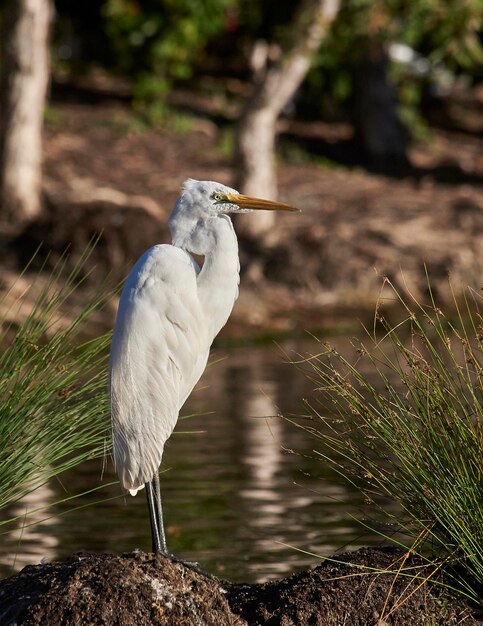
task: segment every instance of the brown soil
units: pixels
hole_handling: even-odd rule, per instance
[[[469,286],[479,292],[483,262],[483,138],[482,133],[439,129],[428,143],[412,147],[410,155],[412,166],[403,171],[380,174],[361,169],[350,140],[350,128],[302,123],[285,124],[284,135],[296,143],[310,148],[303,163],[286,161],[279,165],[280,197],[304,210],[300,215],[280,215],[276,227],[262,243],[240,238],[242,277],[240,297],[225,334],[247,334],[265,329],[285,331],[326,326],[354,320],[361,308],[371,312],[380,293],[381,276],[388,275],[397,285],[423,298],[427,292],[426,266],[436,298],[442,305],[451,299],[448,274],[457,293]],[[110,274],[121,279],[133,261],[151,244],[170,240],[165,223],[183,180],[188,177],[217,180],[233,185],[234,168],[219,146],[224,132],[208,119],[194,118],[187,133],[168,128],[140,129],[129,110],[122,104],[103,100],[94,105],[76,102],[54,104],[45,135],[45,215],[19,232],[3,233],[1,264],[5,265],[4,281],[7,288],[41,241],[54,252],[53,261],[68,244],[76,257],[95,233],[103,233],[95,254],[94,283]],[[316,153],[339,159],[326,166],[314,162]],[[105,326],[113,324],[111,309]]]
[[[124,554],[120,556],[101,554],[77,554],[65,561],[26,567],[18,574],[0,582],[0,623],[4,626],[38,626],[43,625],[94,626],[201,626],[248,625],[319,626],[470,626],[482,624],[475,608],[467,604],[462,598],[451,595],[444,586],[423,582],[428,577],[442,582],[441,575],[415,557],[406,558],[402,552],[394,549],[363,549],[356,552],[338,556],[337,562],[326,561],[311,571],[303,572],[288,578],[263,584],[235,585],[217,579],[181,562],[143,553]]]

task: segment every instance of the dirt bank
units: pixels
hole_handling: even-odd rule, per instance
[[[364,549],[337,557],[337,562],[326,561],[314,569],[279,581],[250,585],[234,585],[198,571],[179,562],[143,553],[132,553],[119,556],[100,554],[77,554],[65,561],[26,567],[18,574],[0,582],[0,623],[4,626],[64,625],[129,626],[215,626],[267,625],[362,626],[475,626],[482,623],[475,608],[449,593],[444,586],[423,582],[427,577],[441,582],[442,575],[413,556],[406,560],[402,551],[387,549]]]

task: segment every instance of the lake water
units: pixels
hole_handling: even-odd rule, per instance
[[[262,346],[214,350],[208,369],[183,410],[183,414],[196,413],[193,417],[180,421],[166,448],[161,482],[168,547],[175,555],[198,563],[205,570],[234,581],[261,581],[285,575],[318,563],[319,556],[330,555],[337,551],[381,543],[380,535],[369,532],[358,520],[366,517],[361,496],[331,474],[315,451],[319,445],[315,439],[280,416],[301,415],[307,411],[302,399],[314,397],[314,384],[292,365],[286,363],[280,346]],[[46,520],[46,513],[33,511],[66,497],[115,480],[110,459],[104,464],[98,461],[88,463],[37,490],[9,513],[29,513],[17,531],[0,537],[0,573],[5,576],[28,564],[67,556],[76,551],[102,551],[117,552],[150,549],[150,530],[144,492],[132,497],[122,495],[118,484],[103,486],[100,490],[65,504],[53,505]],[[319,352],[321,346],[313,340],[305,342],[284,341],[282,348],[290,355]],[[349,341],[330,340],[350,355]],[[72,506],[84,507],[69,513]]]

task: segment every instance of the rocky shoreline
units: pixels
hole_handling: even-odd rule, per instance
[[[76,554],[64,561],[27,566],[19,573],[0,582],[0,622],[1,626],[80,625],[113,626],[204,626],[280,625],[351,626],[475,626],[483,623],[483,614],[440,584],[444,579],[439,569],[415,556],[394,548],[366,548],[326,560],[312,570],[299,573],[284,579],[258,584],[232,584],[200,571],[197,567],[178,560],[140,552],[119,555],[83,553]]]

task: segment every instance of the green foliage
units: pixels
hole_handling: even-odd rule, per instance
[[[415,81],[405,79],[401,72],[394,72],[393,70],[392,75],[399,87],[398,91],[399,101],[398,112],[399,118],[412,137],[420,141],[428,140],[430,133],[429,129],[421,113],[421,103],[422,95],[421,84]]]
[[[443,62],[453,69],[468,68],[482,62],[482,50],[479,41],[479,35],[483,10],[480,0],[446,0],[440,3],[433,0],[420,0],[414,2],[400,0],[394,4],[394,8],[406,17],[405,24],[401,24],[398,29],[400,40],[414,47],[427,54],[433,63]]]
[[[234,151],[235,141],[234,132],[231,127],[221,129],[219,133],[218,132],[217,148],[221,156],[228,159],[233,155]]]
[[[116,56],[118,70],[135,77],[134,100],[138,106],[154,107],[153,113],[155,117],[162,115],[163,111],[156,111],[164,99],[172,81],[191,78],[194,64],[202,53],[206,42],[220,32],[223,27],[226,9],[233,4],[235,0],[210,0],[200,3],[195,0],[148,0],[142,4],[134,0],[106,0],[104,7],[106,31]]]
[[[442,2],[431,0],[419,0],[412,2],[405,0],[350,0],[343,4],[319,57],[321,64],[330,64],[336,56],[356,63],[370,42],[389,43],[395,42],[407,44],[427,56],[433,63],[444,62],[452,69],[456,70],[462,67],[470,67],[481,62],[481,46],[479,42],[479,35],[483,11],[480,0],[468,0],[464,3],[457,0],[446,0]]]
[[[315,59],[307,81],[308,89],[307,96],[313,102],[320,102],[319,111],[326,113],[348,104],[355,95],[355,77],[362,71],[361,62],[375,44],[384,47],[394,42],[407,45],[428,59],[430,77],[415,76],[403,66],[393,68],[391,78],[399,92],[404,119],[410,130],[415,129],[417,135],[424,131],[422,119],[419,115],[422,86],[435,79],[441,66],[454,73],[464,70],[472,73],[483,61],[483,49],[479,40],[483,13],[481,0],[469,0],[463,3],[456,0],[446,0],[440,3],[433,0],[417,0],[413,2],[406,0],[349,0],[342,4],[339,13]]]
[[[190,79],[200,67],[226,72],[235,68],[240,74],[248,75],[246,52],[256,39],[281,40],[289,33],[297,3],[269,0],[259,4],[248,0],[144,0],[108,0],[73,3],[68,0],[56,0],[57,18],[56,24],[57,66],[74,75],[90,64],[101,64],[107,69],[121,74],[132,80],[134,105],[151,122],[166,118],[166,96],[174,81]],[[375,0],[348,0],[341,3],[340,11],[316,57],[299,102],[305,114],[339,117],[348,112],[355,94],[355,79],[361,72],[361,61],[373,44],[382,46],[395,42],[409,45],[428,59],[432,71],[475,72],[483,60],[483,51],[480,41],[482,11],[481,0]],[[417,135],[424,131],[420,110],[422,88],[427,78],[415,77],[402,67],[391,75],[401,95],[402,118]]]
[[[55,476],[87,459],[102,455],[106,451],[107,349],[110,338],[108,334],[88,342],[82,339],[83,328],[90,315],[104,300],[106,296],[99,296],[87,302],[70,323],[62,325],[63,308],[81,281],[84,260],[66,277],[62,263],[58,265],[44,286],[40,286],[41,275],[20,298],[7,306],[8,294],[0,301],[2,328],[0,339],[0,394],[2,398],[0,409],[0,508],[3,509]],[[33,306],[26,319],[17,326],[11,320],[30,303],[32,294],[36,294]]]
[[[415,301],[406,301],[394,290],[405,311],[405,318],[396,327],[391,326],[377,313],[385,332],[381,339],[374,329],[368,345],[361,343],[357,345],[359,357],[356,366],[328,345],[320,354],[306,361],[308,373],[316,382],[325,407],[329,403],[337,414],[336,418],[326,417],[324,409],[312,405],[313,423],[309,429],[320,442],[320,457],[341,476],[359,487],[371,505],[379,507],[398,529],[431,543],[431,548],[471,575],[464,577],[465,583],[472,579],[481,585],[483,581],[483,327],[474,293],[465,313],[458,311],[458,320],[453,323],[435,306],[426,307]],[[403,513],[395,517],[380,503],[389,498],[399,503]]]

